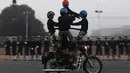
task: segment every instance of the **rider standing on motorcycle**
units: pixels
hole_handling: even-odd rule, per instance
[[[66,39],[63,37],[68,37],[69,38],[69,42],[73,43],[71,42],[75,41],[73,39],[73,37],[70,31],[69,32],[70,26],[73,22],[75,17],[73,16],[69,16],[68,14],[68,10],[66,8],[62,8],[60,11],[61,16],[58,18],[59,23],[58,27],[59,25],[59,41],[57,53],[58,54],[62,57],[63,55],[67,58],[63,61],[66,61],[64,62],[68,64],[69,63],[71,65],[70,63],[72,63],[72,61],[67,61],[71,59],[69,58],[72,57],[67,55],[69,54],[64,54],[67,52],[63,52],[63,50],[69,48],[69,44],[71,44],[67,42],[67,43],[64,41],[62,41]]]
[[[63,0],[62,4],[64,8],[66,8],[68,10],[67,15],[73,17],[72,23],[73,22],[75,18],[81,19],[80,18],[80,14],[77,13],[73,11],[69,8],[69,1],[67,0]],[[71,47],[69,48],[74,48],[69,51],[74,52],[75,47],[75,43],[73,43],[75,42],[71,43]]]
[[[67,36],[68,36],[69,40],[72,41],[73,39],[73,37],[70,31],[69,32],[70,26],[73,22],[74,20],[74,18],[73,17],[68,15],[68,10],[66,8],[62,8],[60,11],[61,16],[58,18],[59,22],[59,37],[61,38],[59,38],[61,41],[62,37]],[[69,48],[66,46],[64,46],[64,48]],[[62,44],[62,41],[61,42]],[[61,45],[60,44],[60,46],[61,46]]]

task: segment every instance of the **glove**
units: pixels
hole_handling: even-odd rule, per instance
[[[26,44],[27,44],[27,42],[23,42]]]
[[[18,41],[17,44],[20,44]]]
[[[39,46],[36,46],[37,49]]]
[[[30,49],[33,50],[33,48]]]
[[[3,46],[6,47],[7,47],[7,45]]]

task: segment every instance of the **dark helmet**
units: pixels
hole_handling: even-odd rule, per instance
[[[120,39],[123,37],[119,36],[119,40]]]
[[[14,36],[13,39],[16,39]]]
[[[36,38],[34,37],[36,36],[31,36],[32,39]]]
[[[86,17],[88,14],[86,10],[82,10],[80,13],[80,14],[82,17]]]
[[[125,36],[126,39],[128,36]]]
[[[37,38],[40,38],[40,36],[37,36]]]
[[[60,14],[63,15],[68,13],[68,9],[67,8],[63,8],[60,10]]]
[[[87,39],[90,39],[88,36]]]
[[[9,36],[7,36],[6,39],[9,39]]]
[[[52,11],[50,11],[47,13],[47,17],[50,18],[56,14]]]
[[[69,1],[68,0],[64,0],[62,3],[63,7],[68,7],[69,5]]]
[[[107,39],[107,37],[104,38]]]
[[[96,39],[101,39],[99,37]]]
[[[111,37],[111,39],[114,39],[114,37]]]

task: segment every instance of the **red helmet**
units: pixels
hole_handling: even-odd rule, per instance
[[[68,7],[69,5],[69,1],[68,0],[64,0],[62,3],[63,7]]]

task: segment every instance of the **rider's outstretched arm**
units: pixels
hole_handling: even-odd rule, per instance
[[[68,7],[65,7],[68,9],[69,13],[70,14],[74,14],[75,17],[80,18],[80,14],[77,13],[73,11]]]
[[[70,25],[73,25],[77,26],[82,25],[82,22],[81,21],[79,22],[77,22]]]
[[[59,25],[58,22],[54,22],[53,26],[54,25],[56,27],[60,26]]]

